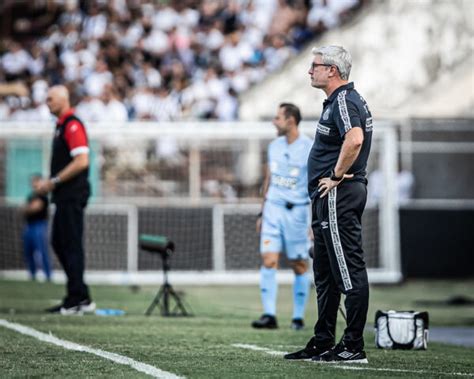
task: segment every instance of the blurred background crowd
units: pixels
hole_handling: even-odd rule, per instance
[[[78,115],[86,121],[112,121],[145,120],[164,121],[202,119],[214,119],[229,121],[238,119],[239,96],[252,86],[279,69],[302,49],[306,42],[348,20],[364,4],[362,0],[171,0],[152,1],[138,0],[54,0],[14,1],[4,0],[0,6],[2,21],[0,47],[0,83],[12,84],[8,93],[0,94],[0,120],[29,121],[49,120],[51,116],[45,104],[47,86],[60,83],[65,84],[70,90]]]

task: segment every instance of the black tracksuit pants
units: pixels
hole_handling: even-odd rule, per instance
[[[350,349],[362,349],[364,345],[363,334],[367,316],[369,295],[369,291],[366,267],[363,256],[361,226],[361,217],[366,204],[367,194],[366,184],[359,181],[343,181],[327,195],[322,199],[318,197],[312,202],[312,227],[314,235],[314,253],[313,268],[317,293],[318,311],[318,320],[314,329],[317,346],[323,348],[333,346],[335,341],[336,322],[341,293],[345,294],[345,306],[347,314],[347,326],[344,332],[343,341]]]
[[[71,199],[71,200],[56,202],[56,209],[53,221],[52,234],[52,246],[64,270],[67,277],[67,295],[64,301],[66,305],[70,306],[75,305],[82,300],[90,298],[88,288],[84,282],[83,278],[85,265],[85,260],[83,244],[84,212],[87,200]]]

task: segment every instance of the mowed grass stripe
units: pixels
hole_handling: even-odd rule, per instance
[[[445,372],[438,372],[423,370],[392,369],[390,368],[374,368],[368,367],[364,365],[354,364],[358,366],[351,366],[339,364],[326,364],[318,362],[310,362],[315,365],[322,364],[326,367],[347,370],[372,371],[396,372],[399,373],[422,374],[429,375],[445,375],[473,377],[474,375],[469,373]],[[261,351],[267,354],[274,356],[281,356],[287,353],[285,352],[272,350],[267,348],[255,345],[237,343],[230,345],[234,347],[256,351]],[[309,362],[306,360],[301,360],[301,362]]]
[[[123,365],[126,365],[131,367],[138,371],[159,379],[184,379],[184,377],[178,376],[172,373],[160,369],[151,365],[140,362],[128,357],[102,350],[89,347],[65,340],[60,339],[50,334],[46,334],[29,327],[19,324],[10,322],[0,318],[0,326],[13,330],[19,333],[33,337],[41,341],[53,344],[69,350],[90,353]]]

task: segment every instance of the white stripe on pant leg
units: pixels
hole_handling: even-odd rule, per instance
[[[329,219],[329,223],[332,241],[340,272],[344,287],[346,291],[352,289],[352,285],[349,273],[345,259],[339,234],[337,220],[337,212],[336,203],[337,191],[337,187],[335,187],[329,191],[328,203]]]
[[[33,337],[41,341],[53,344],[64,348],[70,350],[93,354],[120,364],[129,366],[138,371],[159,379],[182,379],[184,378],[145,363],[140,362],[128,357],[102,350],[89,347],[65,340],[60,339],[50,334],[43,333],[29,327],[20,324],[9,322],[3,319],[0,319],[0,326],[10,329],[25,335]]]

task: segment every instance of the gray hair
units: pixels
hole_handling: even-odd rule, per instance
[[[323,63],[333,65],[337,67],[340,74],[341,79],[348,81],[352,65],[352,58],[349,52],[342,47],[332,45],[328,46],[316,47],[312,49],[312,55],[321,55]]]

